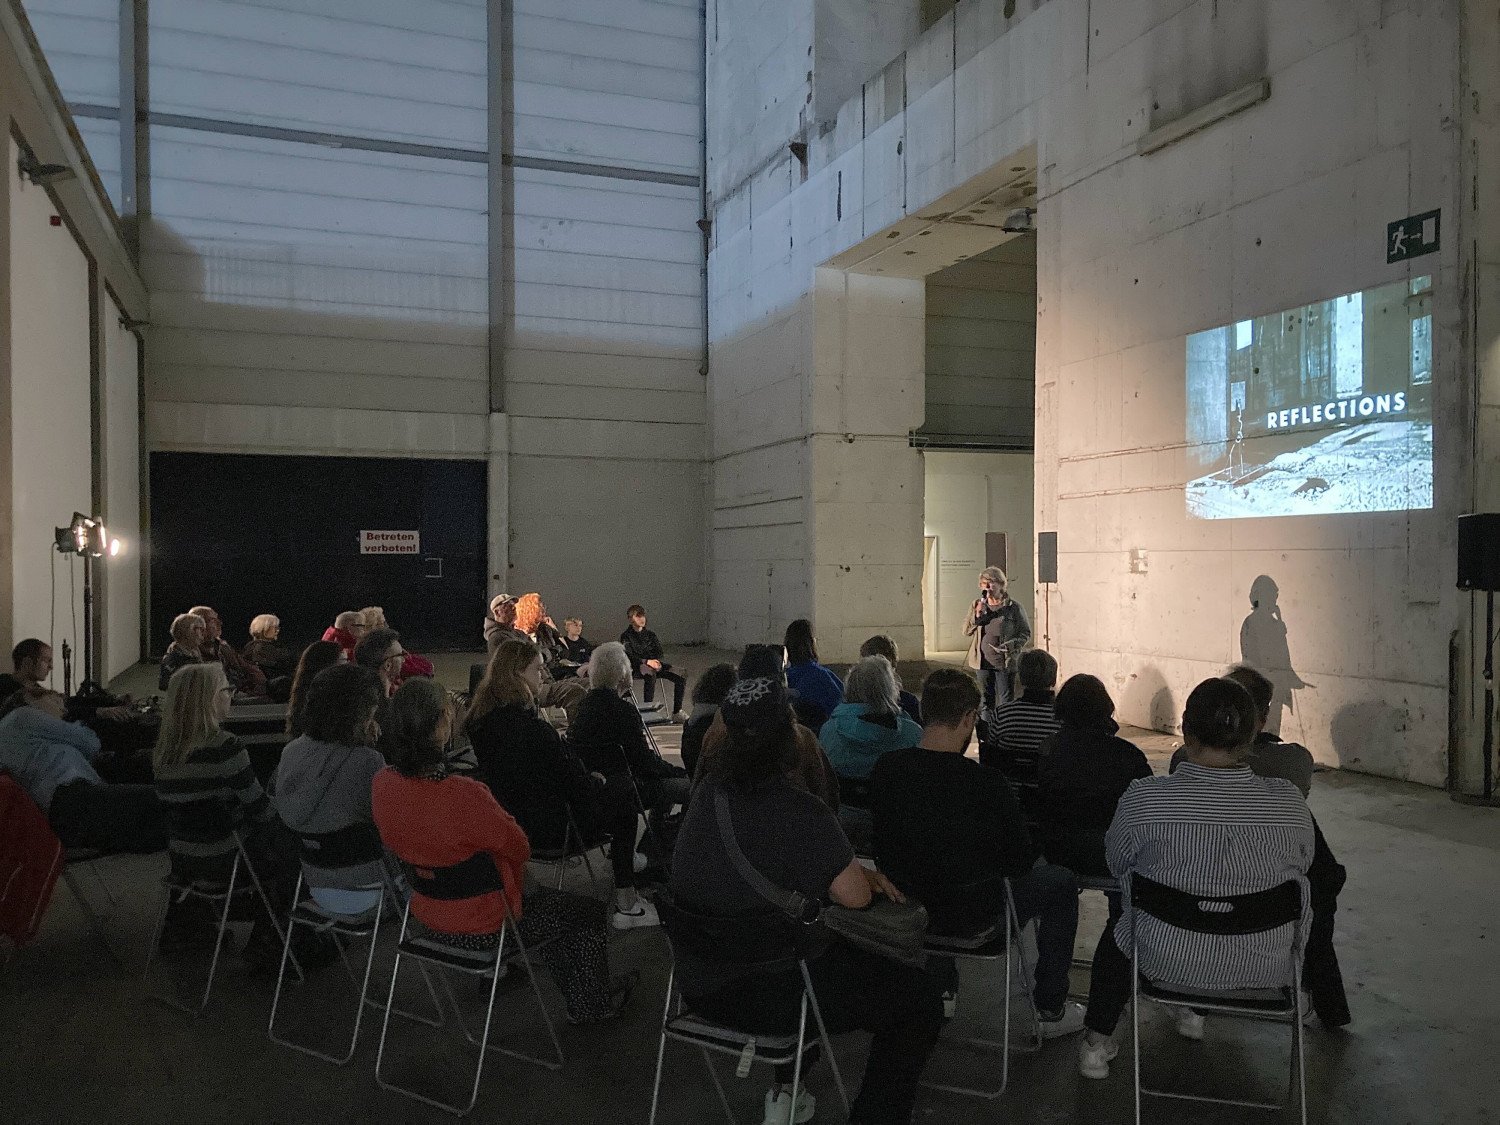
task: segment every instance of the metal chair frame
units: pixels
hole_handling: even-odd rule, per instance
[[[360,889],[380,890],[380,902],[360,916],[339,915],[324,910],[311,901],[301,901],[306,874],[300,871],[286,933],[268,1025],[268,1037],[271,1041],[338,1066],[348,1064],[356,1050],[365,1006],[379,1010],[384,1006],[367,995],[382,920],[387,908],[400,908],[402,896],[389,878]],[[359,983],[359,1001],[353,1027],[345,1053],[340,1057],[278,1035],[276,1031],[276,1019],[291,951],[292,937],[299,925],[314,932],[369,941],[363,975],[357,978],[342,942],[339,946],[340,957],[350,981]],[[445,1022],[442,1006],[425,965],[419,965],[437,1018],[430,1018],[395,1008],[395,1014],[429,1027],[442,1027]]]
[[[76,867],[86,865],[107,896],[111,912],[119,906],[111,889],[99,873],[96,863],[110,853],[97,849],[64,849],[60,878],[79,907],[90,930],[118,967],[124,967],[124,961],[112,943],[108,928],[105,923],[105,915],[95,909],[85,893],[75,873]]]
[[[380,1087],[461,1117],[467,1115],[477,1102],[487,1051],[493,1051],[552,1070],[560,1070],[564,1063],[563,1052],[554,1024],[543,999],[529,951],[521,936],[507,899],[502,892],[505,914],[493,960],[470,967],[454,964],[452,960],[439,957],[408,939],[411,906],[407,901],[391,977],[375,1068],[375,1080]],[[469,1100],[462,1106],[436,1099],[388,1080],[381,1074],[397,982],[403,956],[435,967],[460,1029],[467,1041],[479,1049]],[[524,965],[539,1010],[556,1054],[555,1061],[489,1043],[496,993],[503,968],[513,963]],[[491,979],[481,1037],[476,1039],[469,1030],[444,969]],[[515,949],[507,952],[506,936],[514,937]],[[552,938],[533,946],[533,950],[543,948]]]
[[[987,1089],[924,1081],[922,1087],[989,1101],[999,1098],[1008,1086],[1011,1050],[1033,1053],[1040,1049],[1042,1039],[1039,1014],[1036,1005],[1033,982],[1027,972],[1022,953],[1021,938],[1024,928],[1020,922],[1013,900],[1010,879],[1005,879],[1006,906],[1004,927],[995,926],[979,934],[963,938],[947,938],[930,935],[924,940],[924,949],[927,954],[977,962],[989,962],[1004,959],[1005,969],[1002,1038],[997,1041],[978,1036],[944,1036],[944,1040],[982,1051],[998,1051],[1001,1056],[1000,1084],[997,1088]],[[1032,1033],[1025,1047],[1013,1047],[1011,1041],[1012,965],[1013,959],[1032,1015]]]
[[[610,839],[607,835],[596,844],[586,846],[576,820],[573,808],[569,805],[567,809],[567,823],[563,845],[560,849],[533,849],[530,862],[556,866],[557,870],[555,889],[562,890],[567,868],[581,862],[585,866],[594,889],[598,892],[598,877],[589,854],[595,848],[602,848],[610,844]]]
[[[191,1015],[201,1015],[208,1005],[229,921],[230,909],[237,894],[244,896],[254,892],[283,942],[287,941],[287,933],[278,919],[247,852],[242,832],[238,828],[233,831],[236,847],[236,854],[227,885],[222,890],[195,883],[175,880],[169,872],[162,880],[163,889],[162,904],[152,936],[142,977],[143,981],[149,980],[151,967],[160,943],[168,913],[174,894],[179,902],[194,898],[222,904],[209,971],[202,999],[195,1009],[171,997],[152,993],[152,998]],[[237,884],[242,865],[251,885]],[[301,968],[293,955],[291,961],[299,979],[304,978]]]
[[[1142,1123],[1142,1095],[1180,1100],[1280,1112],[1296,1101],[1302,1125],[1308,1124],[1303,1032],[1302,971],[1303,922],[1296,922],[1289,945],[1290,993],[1282,1007],[1267,1007],[1265,1002],[1209,992],[1188,998],[1164,985],[1143,978],[1139,968],[1138,928],[1132,916],[1131,976],[1132,980],[1131,1007],[1133,1038],[1133,1082],[1136,1125]],[[1287,1102],[1278,1103],[1197,1095],[1143,1086],[1141,1069],[1140,1002],[1142,997],[1160,1003],[1219,1013],[1239,1018],[1284,1021],[1291,1024],[1291,1047]],[[1125,908],[1128,917],[1134,914],[1134,906],[1128,899]]]
[[[724,1054],[747,1062],[777,1066],[794,1063],[794,1071],[789,1114],[795,1112],[805,1056],[816,1044],[807,1043],[807,1016],[811,1010],[846,1116],[851,1112],[850,1102],[805,960],[797,961],[804,985],[800,1005],[797,1036],[759,1036],[745,1033],[693,1015],[686,1008],[683,998],[676,989],[675,962],[669,976],[658,1048],[649,1125],[656,1125],[666,1046],[668,1039],[698,1046],[729,1124],[738,1125],[720,1076],[713,1064],[712,1053]],[[677,1011],[673,1014],[674,999]]]

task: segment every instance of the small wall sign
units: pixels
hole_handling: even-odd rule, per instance
[[[367,555],[420,555],[420,532],[415,530],[361,530],[360,535],[360,553]]]
[[[1389,223],[1386,246],[1388,264],[1393,264],[1438,251],[1440,243],[1440,210],[1434,210]]]

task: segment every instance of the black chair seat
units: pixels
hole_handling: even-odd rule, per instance
[[[1150,981],[1143,976],[1140,983],[1140,995],[1159,1002],[1178,1006],[1219,1008],[1269,1015],[1291,1015],[1296,1008],[1290,989],[1273,987],[1230,990],[1202,990]]]
[[[379,903],[357,916],[337,914],[323,909],[311,900],[304,900],[290,913],[290,921],[294,924],[304,925],[321,931],[333,932],[353,937],[365,937],[372,933],[376,916],[383,904]]]
[[[1079,891],[1088,890],[1100,891],[1107,894],[1117,894],[1121,892],[1121,886],[1118,879],[1112,876],[1093,876],[1077,875],[1076,879]]]
[[[787,1034],[773,1035],[744,1032],[696,1015],[689,1011],[667,1020],[666,1031],[668,1035],[726,1051],[738,1053],[750,1044],[754,1043],[756,1060],[773,1066],[795,1061],[798,1036],[795,1030]],[[816,1049],[818,1044],[815,1040],[805,1044],[804,1055]]]
[[[979,932],[967,935],[947,935],[928,932],[924,937],[924,949],[929,952],[960,955],[978,958],[1002,957],[1008,954],[1007,936],[1003,922]]]
[[[467,950],[450,945],[428,936],[408,936],[398,947],[400,954],[438,965],[488,976],[493,970],[496,959],[495,949]],[[511,939],[507,939],[502,965],[521,957],[521,947]],[[535,952],[547,945],[552,938],[528,944],[528,952]]]

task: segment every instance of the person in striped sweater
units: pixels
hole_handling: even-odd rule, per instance
[[[1255,893],[1295,880],[1303,883],[1316,851],[1313,821],[1300,791],[1289,780],[1257,777],[1246,763],[1257,728],[1256,706],[1243,686],[1218,677],[1200,683],[1189,696],[1182,719],[1185,759],[1174,774],[1135,780],[1122,797],[1105,839],[1109,870],[1127,885],[1132,872],[1177,889],[1213,897]],[[1148,915],[1137,918],[1140,970],[1146,977],[1193,989],[1216,990],[1277,987],[1287,984],[1287,927],[1244,935],[1205,935],[1179,929]],[[1086,1020],[1087,1033],[1080,1045],[1080,1071],[1086,1078],[1105,1079],[1118,1048],[1111,1037],[1131,993],[1132,916],[1127,912],[1118,924],[1110,923],[1095,952]],[[1176,1009],[1177,1031],[1188,1039],[1202,1039],[1203,1017],[1187,1008]]]
[[[278,827],[268,797],[253,772],[245,747],[221,725],[228,715],[233,691],[221,664],[214,662],[184,666],[171,676],[163,709],[160,732],[153,756],[157,793],[166,808],[172,873],[176,880],[216,886],[228,883],[237,851],[234,831],[242,828],[257,874],[274,902],[284,899],[270,888],[284,883],[284,848],[278,847],[274,836]],[[280,942],[269,919],[258,909],[255,928],[244,953],[251,961],[280,952]],[[238,882],[249,878],[242,869]]]

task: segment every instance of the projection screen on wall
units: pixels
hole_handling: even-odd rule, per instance
[[[1187,437],[1190,480],[1185,489],[1189,516],[1210,519],[1401,511],[1433,506],[1431,277],[1421,277],[1194,334],[1187,339]]]

